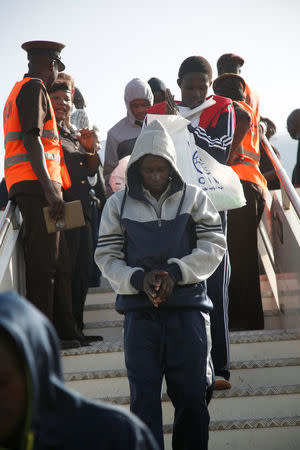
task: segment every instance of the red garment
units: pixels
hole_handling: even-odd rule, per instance
[[[214,105],[210,106],[203,111],[200,116],[199,126],[205,129],[211,126],[215,127],[218,121],[220,114],[226,110],[227,106],[232,104],[232,101],[228,98],[215,95],[207,97],[206,101],[212,98],[217,102]],[[152,106],[146,111],[150,114],[165,114],[165,108],[166,102],[162,102]],[[182,103],[179,101],[174,101],[178,104]]]
[[[234,132],[235,122],[235,118],[232,100],[228,98],[215,95],[207,97],[206,101],[213,100],[214,104],[209,104],[206,108],[201,111],[199,125],[195,128],[191,126],[189,128],[194,135],[196,144],[206,151],[220,163],[225,164],[227,161]],[[161,102],[148,109],[147,113],[154,114],[165,114],[165,102]],[[177,101],[175,102],[178,104],[181,102]]]

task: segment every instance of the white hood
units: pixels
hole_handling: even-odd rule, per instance
[[[130,104],[133,100],[138,99],[147,99],[152,107],[153,103],[153,96],[151,88],[149,84],[145,82],[138,78],[134,78],[126,85],[125,89],[124,98],[127,110],[127,116],[131,123],[135,123],[135,118],[132,113],[130,109]]]

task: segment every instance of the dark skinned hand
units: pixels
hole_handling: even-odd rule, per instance
[[[175,283],[172,277],[167,273],[162,277],[158,277],[162,280],[161,281],[160,287],[157,293],[157,300],[159,303],[162,302],[166,301],[166,300],[172,293]]]
[[[84,149],[86,151],[92,153],[94,153],[95,149],[95,134],[94,130],[90,130],[87,128],[86,128],[79,130],[79,133],[77,134],[77,138]]]
[[[161,303],[167,300],[167,299],[171,294],[173,290],[175,282],[169,274],[166,271],[154,270],[145,274],[143,282],[143,289],[146,294],[153,305],[156,307]]]
[[[165,94],[165,114],[168,115],[178,115],[178,107],[170,90],[167,87]]]
[[[168,273],[164,271],[158,270],[153,270],[151,271],[146,273],[144,277],[143,284],[143,289],[146,294],[151,302],[156,308],[160,302],[165,300],[160,299],[157,294],[161,286],[162,280]]]
[[[47,191],[45,192],[45,196],[50,208],[49,213],[50,216],[52,220],[56,222],[57,221],[61,220],[64,218],[65,210],[65,202],[59,194],[54,191],[56,190],[51,190],[53,191]]]
[[[227,161],[227,165],[230,165],[228,166],[239,164],[243,162],[244,161],[244,157],[240,154],[235,152],[231,152],[229,157]],[[242,147],[240,150],[241,154],[243,152]],[[239,147],[236,149],[239,150]]]

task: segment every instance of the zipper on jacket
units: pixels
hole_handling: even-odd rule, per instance
[[[169,197],[165,198],[161,205],[160,204],[159,214],[157,214],[158,220],[158,227],[161,228],[162,221],[161,216],[162,211],[162,207],[164,203],[167,199]]]
[[[159,214],[158,214],[154,205],[146,198],[145,197],[144,202],[148,203],[154,210],[157,217],[158,223],[158,228],[161,228],[162,221],[161,216],[162,207],[163,203],[167,200],[168,196],[163,202],[161,205],[159,212]]]

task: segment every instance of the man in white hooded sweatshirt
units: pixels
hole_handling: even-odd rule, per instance
[[[106,194],[108,198],[114,192],[109,182],[111,174],[118,164],[120,159],[131,154],[136,140],[141,131],[147,108],[153,105],[153,95],[150,85],[138,78],[134,78],[126,85],[125,90],[124,98],[127,110],[127,116],[122,119],[108,131],[105,152],[105,159],[103,172],[106,186]]]
[[[207,388],[212,382],[212,370],[210,358],[211,343],[209,314],[213,304],[207,295],[204,281],[213,273],[222,260],[226,246],[219,215],[205,192],[196,186],[185,184],[176,165],[176,154],[172,140],[159,121],[155,120],[143,130],[137,139],[127,169],[127,188],[110,196],[104,208],[100,228],[95,260],[117,293],[116,310],[125,315],[124,328],[124,342],[125,360],[130,386],[130,409],[149,426],[162,449],[164,449],[161,402],[162,379],[165,375],[168,394],[175,408],[173,432],[173,450],[207,450],[209,417],[207,406]]]

